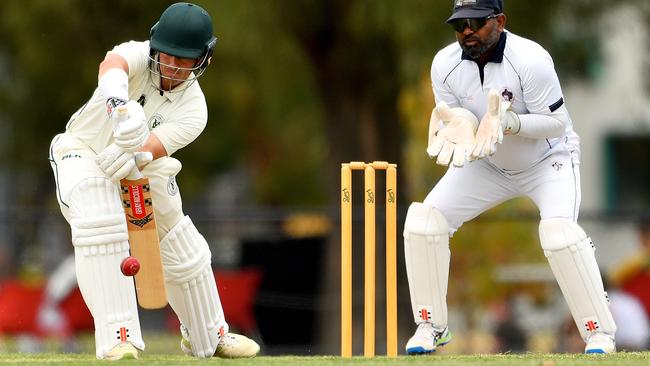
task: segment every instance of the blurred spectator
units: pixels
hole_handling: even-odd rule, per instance
[[[29,263],[22,265],[17,277],[4,280],[0,282],[0,339],[5,336],[14,336],[16,351],[23,353],[42,352],[45,348],[45,339],[55,340],[62,351],[67,353],[79,351],[79,346],[76,341],[76,335],[82,332],[89,332],[93,330],[93,319],[84,303],[76,283],[74,256],[72,255],[65,259],[46,281],[39,267]]]
[[[514,315],[512,299],[507,299],[498,303],[493,308],[496,319],[496,325],[494,334],[496,339],[496,348],[498,352],[503,353],[507,352],[518,353],[526,352],[527,342],[527,335],[525,331],[521,326]]]
[[[635,297],[622,291],[608,281],[607,276],[603,275],[604,284],[610,300],[610,309],[617,326],[616,336],[617,350],[638,351],[647,349],[650,338],[650,325],[643,306],[639,300]]]
[[[10,259],[11,255],[10,253],[9,244],[5,242],[0,241],[0,281],[8,277],[9,274],[12,267],[10,264]]]
[[[49,336],[53,336],[63,341],[65,350],[72,352],[76,347],[69,320],[60,305],[72,292],[77,286],[75,271],[74,255],[72,253],[59,265],[49,278],[45,287],[41,304],[38,309],[37,315],[37,327],[42,334]]]
[[[634,296],[640,300],[645,310],[647,316],[650,317],[650,278],[650,214],[640,219],[639,226],[639,232],[640,248],[639,252],[635,254],[625,261],[612,272],[612,284],[629,294]]]
[[[576,328],[574,319],[570,316],[566,316],[565,319],[560,328],[557,335],[557,342],[555,352],[562,353],[582,353],[584,349],[584,342],[579,332]]]
[[[617,327],[616,334],[616,346],[618,351],[637,351],[646,350],[650,344],[650,323],[643,306],[639,299],[622,291],[614,285],[612,281],[608,281],[609,277],[603,274],[602,277],[605,288],[608,294],[610,304],[609,307]],[[583,346],[583,341],[580,335],[576,330],[574,320],[568,316],[559,331],[556,352],[567,353],[580,353]]]

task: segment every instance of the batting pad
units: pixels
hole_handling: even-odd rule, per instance
[[[129,255],[128,233],[124,214],[120,200],[117,186],[105,178],[94,177],[83,180],[72,190],[70,200],[70,222],[72,234],[72,240],[75,250],[75,261],[77,280],[84,299],[94,319],[95,329],[96,357],[100,359],[105,357],[106,353],[120,342],[127,341],[143,351],[145,346],[142,338],[139,320],[133,279],[122,274],[120,268],[121,261]]]
[[[412,307],[415,321],[418,324],[425,322],[433,323],[436,328],[443,328],[447,326],[447,307],[446,300],[450,258],[448,225],[446,220],[439,210],[431,206],[417,202],[410,204],[405,222],[404,234],[406,266]]]
[[[559,218],[541,220],[539,227],[539,232],[541,244],[552,270],[571,311],[572,315],[581,335],[585,341],[590,334],[596,332],[602,332],[613,336],[616,330],[616,326],[608,306],[607,297],[595,257],[595,248],[591,240],[579,225],[569,219]]]
[[[211,265],[211,254],[207,243],[203,236],[199,233],[189,217],[185,216],[161,241],[161,253],[168,299],[171,306],[188,332],[194,356],[202,358],[213,356],[222,335],[228,332]]]

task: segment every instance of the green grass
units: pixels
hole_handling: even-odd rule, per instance
[[[158,365],[203,364],[288,366],[299,365],[311,366],[360,365],[405,365],[484,366],[501,365],[562,366],[585,365],[614,366],[614,365],[637,366],[650,364],[650,352],[639,352],[637,353],[620,353],[609,355],[538,354],[473,355],[453,356],[443,355],[421,356],[403,356],[393,359],[382,357],[367,359],[360,357],[355,357],[351,359],[343,359],[339,357],[297,357],[293,356],[261,357],[250,359],[227,360],[218,359],[198,360],[187,356],[145,354],[138,360],[129,360],[118,363],[131,366],[140,365]],[[69,354],[47,353],[30,355],[10,353],[0,355],[0,365],[87,365],[98,364],[107,365],[106,361],[96,361],[94,355],[84,354]]]
[[[624,352],[608,355],[563,354],[538,353],[516,354],[461,355],[445,353],[451,350],[445,347],[444,353],[427,356],[402,356],[393,359],[380,356],[372,359],[357,357],[346,359],[335,357],[313,356],[309,357],[285,356],[263,356],[250,359],[226,360],[217,358],[201,360],[182,355],[179,346],[179,337],[175,334],[148,332],[146,336],[147,340],[147,347],[139,360],[127,360],[116,363],[130,366],[141,365],[218,364],[220,365],[291,366],[385,365],[434,366],[570,366],[576,365],[620,366],[650,366],[650,352]],[[15,339],[0,339],[0,365],[114,365],[114,363],[96,360],[94,354],[94,339],[90,334],[77,338],[79,354],[62,353],[60,341],[52,340],[47,341],[43,348],[45,353],[28,354],[19,352]]]

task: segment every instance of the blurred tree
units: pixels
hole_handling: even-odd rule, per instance
[[[320,204],[337,201],[338,163],[342,161],[383,159],[401,162],[405,143],[421,139],[421,126],[426,125],[432,98],[428,83],[428,70],[433,54],[446,44],[453,42],[453,32],[443,23],[450,12],[451,3],[436,1],[306,1],[300,0],[197,2],[211,12],[220,41],[211,68],[202,82],[210,106],[210,123],[204,135],[189,150],[179,152],[187,168],[182,177],[190,185],[189,196],[202,189],[199,184],[215,172],[244,164],[254,173],[258,202],[270,204]],[[12,124],[9,162],[17,175],[28,175],[36,187],[52,185],[44,158],[50,138],[62,129],[70,114],[86,100],[95,86],[98,61],[114,44],[131,39],[147,39],[149,29],[160,13],[171,1],[115,1],[110,4],[68,0],[54,2],[43,0],[30,1],[8,0],[0,3],[0,35],[4,41],[0,49],[5,74],[0,98],[6,119]],[[549,47],[561,37],[575,39],[571,34],[590,35],[592,30],[548,26],[558,17],[593,19],[614,0],[583,0],[569,3],[552,0],[531,7],[523,2],[507,1],[508,29],[532,38]],[[591,37],[581,48],[573,46],[575,41],[559,42],[562,52],[554,54],[557,64],[571,67],[570,74],[578,74],[593,58]],[[554,29],[569,29],[558,36]],[[561,24],[582,24],[567,20]],[[323,169],[328,172],[323,182]]]
[[[8,0],[0,3],[0,37],[3,41],[0,50],[3,88],[0,92],[0,106],[2,117],[10,126],[5,158],[1,164],[6,175],[10,177],[9,199],[6,203],[16,231],[10,240],[20,249],[35,244],[36,227],[43,217],[41,210],[47,207],[57,211],[54,201],[54,183],[47,159],[50,140],[57,133],[62,131],[69,116],[89,98],[97,82],[97,67],[105,52],[117,42],[125,41],[135,36],[145,38],[148,34],[148,27],[142,25],[151,23],[165,5],[154,1],[106,3],[63,0],[54,2],[45,0],[24,1]],[[14,257],[19,258],[19,250]]]

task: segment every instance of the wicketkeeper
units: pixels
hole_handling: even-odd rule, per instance
[[[451,340],[448,324],[446,300],[450,258],[449,238],[466,222],[492,207],[516,197],[529,197],[540,210],[539,234],[541,245],[586,345],[585,353],[615,353],[614,337],[616,330],[594,253],[595,248],[591,240],[577,223],[580,201],[580,154],[579,137],[574,131],[551,56],[539,44],[506,31],[502,0],[454,0],[453,15],[447,21],[454,29],[457,41],[438,52],[432,63],[431,76],[436,106],[431,116],[428,152],[439,164],[451,166],[422,203],[414,202],[408,210],[404,230],[406,263],[414,318],[418,328],[405,347],[409,354],[430,353]]]
[[[117,183],[137,166],[150,181],[163,265],[168,301],[180,320],[182,337],[181,348],[186,354],[198,357],[253,357],[259,352],[259,345],[244,336],[230,333],[222,309],[211,265],[211,254],[207,242],[197,230],[191,219],[183,213],[181,197],[175,177],[181,169],[181,163],[170,156],[192,142],[201,134],[207,122],[207,108],[205,98],[197,80],[209,65],[216,42],[209,14],[201,7],[188,3],[176,3],[166,9],[151,30],[149,42],[132,41],[121,44],[109,51],[99,66],[98,85],[92,96],[70,119],[64,132],[53,139],[50,149],[50,159],[56,182],[56,191],[62,213],[71,226],[75,256],[77,280],[85,301],[94,318],[96,355],[100,359],[136,358],[145,347],[141,332],[133,280],[120,272],[120,263],[129,253],[128,232]],[[128,121],[117,123],[115,109],[125,105],[129,114]]]

